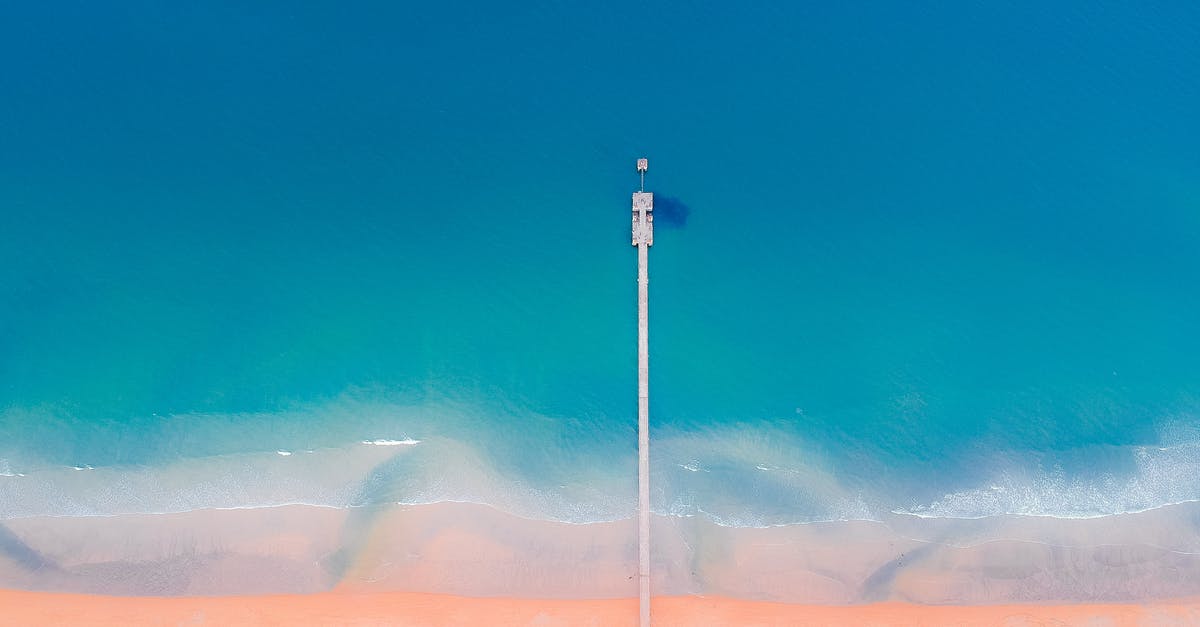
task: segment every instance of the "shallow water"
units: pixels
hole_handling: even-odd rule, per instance
[[[377,502],[483,501],[524,516],[576,521],[629,517],[635,504],[634,261],[626,230],[635,156],[651,158],[647,189],[677,199],[651,250],[651,403],[655,510],[738,526],[881,517],[895,511],[960,518],[1005,513],[1089,517],[1200,499],[1194,451],[1200,441],[1198,297],[1200,86],[1200,17],[1192,7],[962,5],[942,11],[880,8],[562,7],[330,10],[307,4],[257,10],[127,3],[119,11],[85,6],[23,7],[0,30],[0,52],[18,62],[0,84],[0,302],[0,518],[302,503],[344,506]],[[378,467],[363,440],[421,441]]]

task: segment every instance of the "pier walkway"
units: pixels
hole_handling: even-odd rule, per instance
[[[649,538],[650,518],[649,487],[649,447],[648,424],[649,419],[648,384],[648,249],[653,243],[653,225],[652,220],[653,194],[644,192],[644,176],[648,165],[646,159],[638,159],[637,169],[642,176],[642,190],[633,194],[632,200],[633,216],[633,244],[638,250],[638,441],[639,467],[639,594],[640,626],[646,627],[650,626],[650,559]]]

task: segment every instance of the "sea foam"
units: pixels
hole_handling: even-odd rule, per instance
[[[11,454],[0,460],[0,518],[52,515],[100,515],[188,511],[192,509],[269,506],[290,503],[350,507],[399,502],[413,504],[459,501],[486,504],[522,517],[577,523],[624,519],[637,514],[636,438],[591,428],[588,422],[547,416],[502,404],[503,411],[462,403],[404,405],[342,398],[332,403],[270,416],[191,417],[178,422],[231,430],[220,442],[252,443],[256,434],[263,443],[258,452],[170,457],[152,463],[105,465],[88,455],[58,465],[21,458],[18,473]],[[721,427],[651,430],[651,502],[654,513],[666,516],[703,516],[721,525],[757,527],[843,520],[884,520],[893,513],[930,518],[975,518],[1007,514],[1083,518],[1139,511],[1200,498],[1200,440],[1192,433],[1165,435],[1155,445],[1090,449],[1038,455],[1004,454],[959,460],[921,472],[891,468],[882,462],[868,469],[844,461],[848,457],[870,458],[869,451],[828,450],[783,428],[757,423]],[[243,422],[310,425],[322,432],[261,434],[253,426],[236,438]],[[338,445],[319,448],[320,434],[352,433]],[[973,476],[951,472],[969,466]]]
[[[339,449],[325,449],[297,457],[271,452],[190,458],[154,466],[77,466],[40,468],[17,479],[4,477],[0,497],[0,519],[24,518],[38,516],[106,516],[126,514],[176,513],[204,509],[263,507],[291,504],[348,507],[355,503],[363,478],[382,463],[397,454],[397,450],[352,447]]]
[[[410,438],[406,438],[401,440],[385,439],[363,440],[362,444],[378,446],[409,446],[418,444],[422,441]]]
[[[1018,458],[1006,467],[999,468],[985,486],[955,490],[929,503],[897,509],[893,512],[931,518],[978,518],[1000,515],[1044,516],[1062,518],[1093,518],[1111,515],[1141,512],[1166,506],[1200,500],[1200,441],[1165,445],[1123,447],[1105,456],[1125,463],[1092,466],[1090,471],[1068,471],[1053,460]],[[1089,456],[1100,456],[1087,449],[1068,456],[1073,467],[1085,466]]]

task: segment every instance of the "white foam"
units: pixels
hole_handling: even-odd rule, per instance
[[[106,516],[110,515],[176,513],[203,509],[268,507],[289,504],[337,507],[348,507],[357,503],[363,481],[375,468],[395,456],[396,451],[356,446],[324,449],[302,456],[283,456],[277,451],[181,459],[163,465],[111,466],[58,466],[30,471],[21,481],[9,480],[0,492],[0,519],[25,518],[40,516]]]
[[[421,443],[421,440],[418,440],[410,438],[406,438],[402,440],[385,439],[365,440],[361,442],[362,444],[378,446],[411,446]]]
[[[1060,465],[1044,470],[1029,459],[1019,460],[999,469],[985,487],[963,489],[947,493],[935,501],[906,508],[896,508],[893,513],[929,518],[974,519],[1005,515],[1082,519],[1141,512],[1172,505],[1200,500],[1200,441],[1159,446],[1136,446],[1118,450],[1117,458],[1124,457],[1130,470],[1118,471],[1089,470],[1067,473]],[[1088,451],[1079,452],[1082,459],[1090,459]]]
[[[342,447],[305,449],[321,439],[306,432],[288,433],[289,441],[264,431],[259,438],[213,431],[244,447],[253,442],[283,443],[288,449],[259,448],[255,454],[181,458],[158,466],[116,467],[105,464],[54,467],[21,458],[22,475],[0,459],[0,518],[37,515],[94,515],[169,512],[218,507],[259,507],[293,503],[338,507],[387,502],[432,503],[458,500],[485,504],[525,517],[564,522],[589,522],[627,518],[636,511],[636,449],[631,442],[594,441],[563,430],[561,418],[522,412],[516,417],[531,430],[488,430],[517,420],[498,420],[491,409],[444,404],[408,406],[341,401],[291,416],[211,419],[211,424],[337,423],[349,415],[367,417],[357,433],[398,437],[348,441]],[[1132,469],[1119,474],[1041,471],[1036,457],[1009,456],[964,484],[962,477],[916,477],[910,490],[903,475],[883,488],[854,475],[857,469],[834,463],[846,459],[843,452],[812,445],[785,428],[742,424],[718,428],[654,432],[652,509],[670,516],[704,516],[722,525],[755,527],[846,520],[886,520],[886,511],[927,518],[1017,515],[1082,518],[1138,511],[1200,498],[1200,431],[1179,433],[1148,446],[1122,449]],[[1085,451],[1071,458],[1068,468],[1088,468],[1092,457]],[[1112,453],[1108,448],[1095,458],[1111,469]]]

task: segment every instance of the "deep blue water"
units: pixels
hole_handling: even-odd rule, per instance
[[[635,157],[650,157],[647,189],[676,199],[675,220],[661,220],[651,256],[651,384],[657,508],[740,524],[868,516],[895,509],[945,515],[1017,513],[1096,515],[1200,498],[1200,332],[1200,115],[1200,10],[1188,3],[971,3],[793,7],[636,3],[587,6],[281,2],[277,7],[57,2],[7,8],[0,33],[0,405],[0,516],[304,502],[465,499],[489,501],[527,514],[579,519],[627,515],[633,506],[635,428],[635,256],[626,231]],[[262,486],[230,469],[246,458],[295,463],[274,451],[354,450],[360,440],[411,438],[422,441],[338,493]],[[123,496],[63,498],[156,472],[190,477],[160,499]],[[225,473],[221,490],[199,490],[194,476]]]

